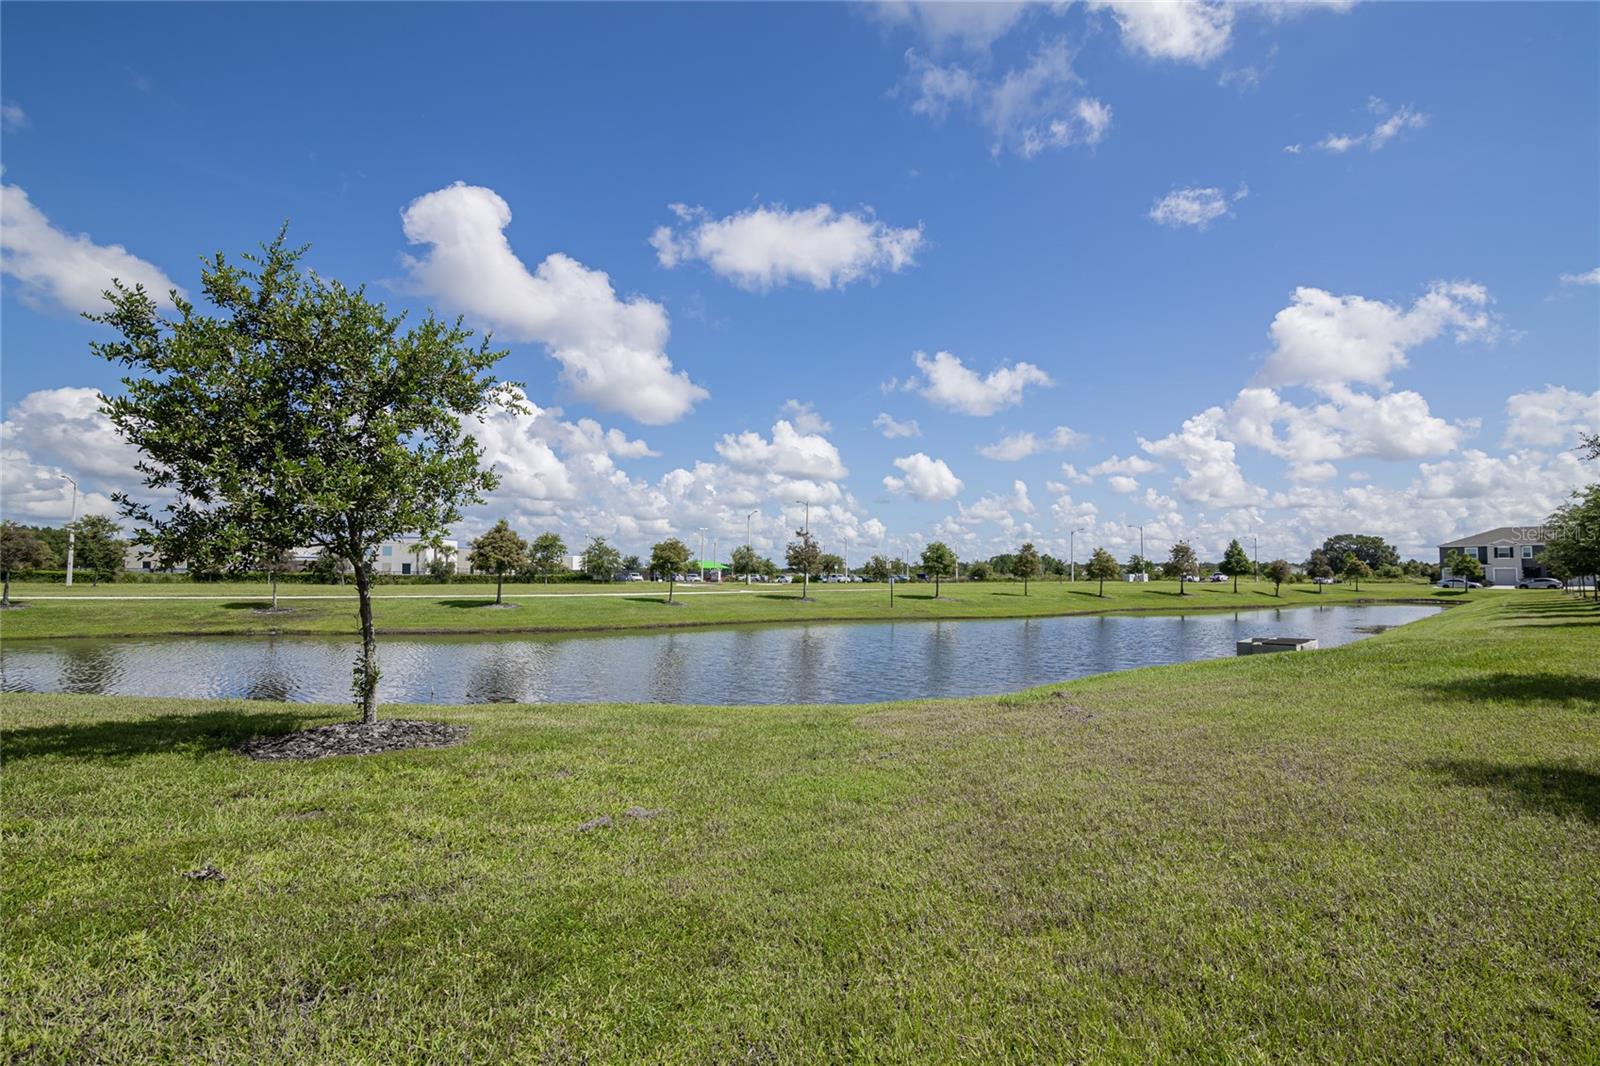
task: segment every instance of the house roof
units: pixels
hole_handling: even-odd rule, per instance
[[[1499,541],[1509,541],[1515,543],[1541,544],[1545,542],[1542,526],[1519,526],[1517,527],[1499,527],[1477,534],[1439,544],[1438,548],[1453,548],[1483,546]]]

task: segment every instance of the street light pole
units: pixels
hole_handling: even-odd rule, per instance
[[[753,544],[751,534],[751,521],[754,514],[759,513],[759,508],[747,513],[747,564],[746,583],[748,588],[752,582],[750,565],[753,561]]]
[[[698,527],[699,539],[699,550],[697,562],[698,577],[703,580],[705,575],[704,566],[704,547],[705,533],[708,527]]]
[[[1257,583],[1259,580],[1259,545],[1257,535],[1252,534],[1253,550],[1253,570],[1252,583]]]
[[[75,553],[75,531],[78,484],[74,479],[65,474],[60,474],[60,478],[69,482],[72,486],[72,499],[68,531],[68,548],[66,568],[65,586],[70,588],[73,584]]]
[[[1069,570],[1070,572],[1069,581],[1075,584],[1075,536],[1076,532],[1083,531],[1083,526],[1069,532]]]
[[[1145,553],[1144,525],[1137,526],[1140,533],[1140,548],[1139,557],[1141,574],[1146,574],[1148,564]]]

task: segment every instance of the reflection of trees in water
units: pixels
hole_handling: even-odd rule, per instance
[[[474,660],[468,674],[465,695],[466,701],[471,703],[494,702],[520,702],[528,699],[535,670],[526,646],[521,644],[495,644],[485,649]]]
[[[283,660],[283,656],[277,641],[268,639],[263,649],[257,644],[240,648],[252,668],[246,680],[240,689],[240,695],[247,699],[283,702],[291,698],[297,687],[293,672]]]
[[[688,655],[695,649],[693,640],[681,640],[679,634],[669,633],[656,638],[657,643],[649,660],[647,679],[648,700],[652,702],[678,702],[683,700],[691,664]],[[698,667],[733,668],[731,664],[707,663],[695,663]]]
[[[926,633],[921,652],[924,673],[929,685],[929,693],[936,696],[945,693],[958,675],[961,665],[957,660],[959,650],[958,631],[959,623],[932,622],[930,631]]]
[[[113,693],[122,673],[118,652],[114,645],[99,641],[73,641],[60,645],[59,691],[75,694],[102,694]]]

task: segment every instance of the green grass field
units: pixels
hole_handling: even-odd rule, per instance
[[[1136,670],[998,698],[852,707],[517,706],[385,708],[471,726],[464,747],[299,764],[252,763],[228,749],[242,737],[346,718],[348,708],[64,696],[5,697],[3,1039],[9,1062],[838,1062],[1600,1062],[1600,611],[1554,593],[1503,593],[1341,649]],[[226,882],[190,882],[181,875],[210,862]]]
[[[1181,598],[1176,582],[1106,584],[1104,599],[1093,582],[1036,581],[1024,596],[1021,583],[944,583],[936,600],[933,584],[900,584],[891,607],[887,585],[811,585],[811,602],[800,602],[801,586],[678,586],[675,596],[684,606],[666,607],[666,585],[522,585],[506,587],[507,608],[492,608],[493,585],[385,586],[375,591],[375,622],[384,633],[477,632],[523,632],[802,621],[826,619],[973,618],[1052,615],[1114,611],[1185,611],[1404,598],[1454,602],[1463,594],[1413,582],[1368,582],[1358,592],[1345,586],[1285,585],[1279,598],[1270,583],[1241,582],[1238,594],[1225,584],[1192,584]],[[357,632],[356,603],[351,589],[316,585],[281,585],[279,613],[265,613],[265,584],[185,584],[63,586],[14,584],[13,598],[30,606],[0,615],[0,632],[9,639],[176,634],[351,634]],[[1508,592],[1471,592],[1471,598]]]

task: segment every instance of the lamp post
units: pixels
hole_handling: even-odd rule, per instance
[[[699,539],[699,549],[697,561],[697,567],[698,575],[703,581],[704,577],[704,543],[705,537],[708,527],[698,527]]]
[[[65,474],[60,474],[60,478],[69,482],[72,487],[72,499],[68,531],[68,548],[66,568],[65,586],[70,588],[73,584],[74,570],[76,509],[78,490],[78,484],[74,479]]]
[[[1259,580],[1259,547],[1257,535],[1252,534],[1253,552],[1253,568],[1252,583],[1257,583]]]
[[[751,521],[754,514],[759,513],[759,508],[747,513],[747,564],[746,583],[748,588],[752,583],[751,570],[749,565],[753,560],[753,545],[751,533]]]
[[[1075,584],[1075,536],[1076,532],[1083,531],[1083,526],[1069,531],[1069,570],[1070,572],[1069,581]]]

